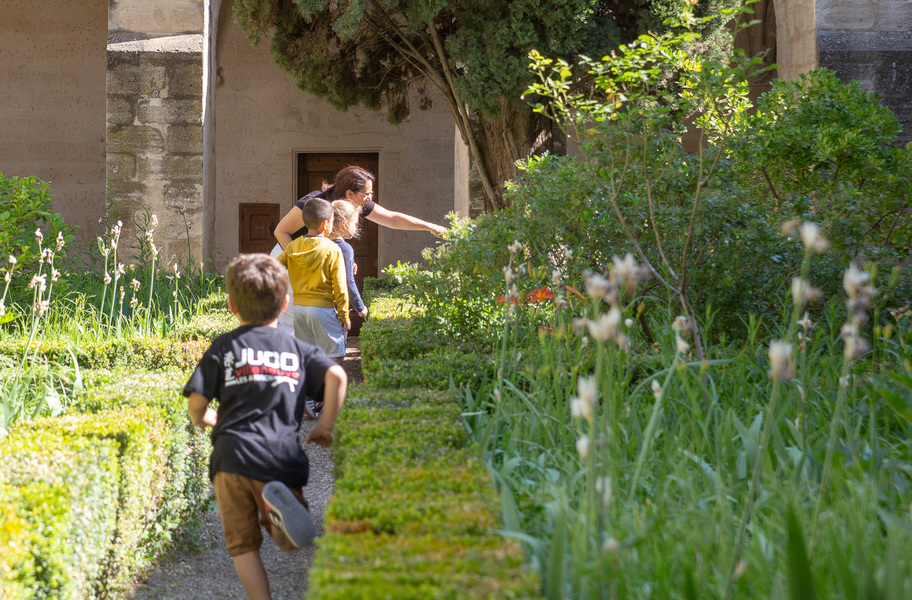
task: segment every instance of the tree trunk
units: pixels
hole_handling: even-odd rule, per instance
[[[540,115],[528,109],[517,111],[508,99],[500,98],[501,111],[499,115],[492,119],[474,115],[472,131],[480,157],[479,171],[486,174],[493,190],[493,198],[486,192],[484,205],[485,211],[489,212],[505,208],[510,204],[504,197],[504,183],[517,175],[516,161],[546,150],[551,147],[550,123]]]

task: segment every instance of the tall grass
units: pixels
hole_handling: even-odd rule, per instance
[[[44,248],[40,229],[35,231],[41,257],[35,274],[15,270],[18,260],[10,255],[4,270],[4,287],[0,302],[0,330],[4,340],[26,340],[25,350],[12,364],[8,359],[0,363],[0,409],[2,416],[0,436],[17,420],[44,414],[59,414],[67,403],[69,391],[79,381],[75,347],[125,337],[148,336],[167,336],[197,315],[204,305],[202,301],[221,289],[220,277],[204,272],[203,267],[174,260],[167,271],[159,268],[160,254],[154,239],[157,216],[147,213],[138,242],[138,263],[127,265],[121,262],[121,222],[114,224],[97,241],[100,272],[75,268],[58,270],[54,263],[65,244],[59,236],[55,247]],[[75,349],[60,364],[51,364],[37,352],[37,342],[50,339],[67,341]],[[19,279],[17,302],[12,300]]]
[[[635,287],[641,274],[629,259],[617,259],[609,277],[589,276],[585,301],[565,293],[556,271],[553,309],[507,301],[497,378],[466,393],[467,423],[480,444],[500,490],[506,534],[524,541],[549,599],[668,598],[912,598],[912,524],[909,517],[912,483],[912,443],[908,419],[912,414],[912,398],[902,382],[912,382],[909,316],[901,311],[888,314],[876,300],[871,274],[851,266],[845,277],[846,310],[831,303],[814,324],[804,311],[817,294],[810,282],[813,253],[826,245],[810,224],[800,230],[807,249],[802,274],[793,281],[789,309],[778,324],[751,321],[746,341],[708,346],[704,361],[691,360],[688,319],[671,315],[651,325],[657,342],[650,348],[639,328]],[[518,299],[513,260],[507,269],[506,298]]]

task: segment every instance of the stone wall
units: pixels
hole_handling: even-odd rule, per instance
[[[831,69],[844,81],[858,80],[865,90],[878,93],[883,103],[893,111],[903,126],[902,143],[912,141],[912,3],[907,0],[817,0],[816,37],[819,55],[819,66]]]
[[[5,0],[0,11],[0,160],[0,171],[6,176],[35,176],[49,182],[56,210],[62,213],[68,223],[79,226],[82,238],[94,239],[105,202],[105,48],[107,37],[107,4],[96,0],[46,0],[38,4],[32,0]]]
[[[203,205],[202,182],[202,90],[203,82],[202,35],[190,35],[114,44],[108,47],[107,106],[107,174],[110,196],[125,225],[124,238],[132,241],[147,207],[157,214],[160,223],[156,236],[166,262],[191,257],[195,264],[204,257],[202,242]]]

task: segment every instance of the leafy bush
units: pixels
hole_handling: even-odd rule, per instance
[[[49,184],[34,177],[19,178],[15,177],[7,178],[0,172],[0,256],[5,261],[8,256],[15,256],[19,262],[17,270],[31,273],[35,271],[40,255],[39,245],[35,238],[35,231],[40,228],[46,241],[45,247],[53,247],[58,234],[62,234],[65,242],[69,243],[75,240],[75,228],[66,224],[60,213],[53,212],[52,196],[49,190]],[[66,247],[57,252],[62,259],[65,255]]]
[[[310,576],[309,597],[324,599],[359,598],[537,598],[537,585],[530,572],[522,570],[522,558],[516,545],[494,534],[497,524],[495,499],[491,495],[490,478],[473,456],[475,451],[465,449],[466,432],[459,422],[458,405],[423,401],[417,391],[413,408],[372,409],[347,407],[340,416],[339,435],[335,448],[337,478],[334,498],[327,510],[327,530]]]
[[[85,342],[76,346],[66,341],[56,340],[29,343],[22,339],[11,339],[0,341],[0,355],[20,357],[24,354],[27,348],[31,348],[30,353],[45,357],[48,361],[68,363],[73,356],[82,368],[92,369],[131,365],[145,369],[194,368],[208,345],[209,340],[194,340],[182,341],[164,338],[148,337],[114,339],[98,342]]]
[[[460,386],[477,381],[494,373],[494,365],[490,356],[477,353],[465,353],[457,349],[436,351],[428,354],[423,354],[412,359],[375,359],[362,363],[365,377],[370,387],[391,389],[415,387],[420,387],[433,390],[446,390],[452,385]]]
[[[184,371],[167,374],[153,374],[127,369],[119,372],[101,371],[83,373],[89,385],[77,397],[70,411],[83,410],[92,414],[75,414],[55,419],[41,419],[18,426],[0,445],[13,444],[8,448],[49,448],[51,452],[76,452],[91,462],[88,466],[77,460],[45,460],[41,469],[33,469],[34,461],[17,458],[4,463],[5,473],[16,473],[15,486],[21,490],[35,488],[34,496],[16,496],[17,516],[65,507],[60,517],[36,517],[36,521],[54,523],[72,513],[88,523],[109,511],[111,524],[98,553],[90,550],[93,545],[73,543],[74,536],[26,521],[15,528],[18,536],[11,548],[27,547],[39,563],[54,564],[50,586],[69,590],[88,589],[92,593],[56,592],[47,597],[113,596],[167,546],[176,527],[199,512],[209,494],[207,471],[209,443],[205,435],[188,425],[184,399],[174,392],[185,376]],[[110,488],[110,498],[100,498],[98,491],[85,490],[69,499],[65,488],[43,486],[43,478]],[[96,446],[112,448],[113,467],[97,472],[105,464],[96,451],[79,450]],[[8,497],[0,495],[0,506],[8,505]],[[95,529],[87,529],[84,535],[95,535]],[[46,586],[41,581],[26,586]],[[16,524],[8,515],[5,522]]]
[[[0,583],[5,595],[9,586],[26,591],[22,597],[79,599],[93,597],[102,579],[116,527],[119,483],[121,477],[117,444],[112,440],[101,440],[60,435],[62,431],[17,432],[0,442],[4,459],[0,467],[0,521],[7,523],[0,531]]]

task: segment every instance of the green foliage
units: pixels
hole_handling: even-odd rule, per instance
[[[529,598],[537,596],[534,579],[520,567],[522,560],[517,546],[493,534],[498,524],[488,474],[464,447],[467,434],[459,422],[459,407],[440,398],[429,403],[415,390],[407,406],[392,408],[346,407],[339,419],[339,437],[335,445],[336,485],[333,501],[327,509],[327,532],[321,540],[321,548],[311,573],[311,586],[307,594],[315,598]],[[379,400],[384,392],[371,392]]]
[[[78,452],[80,460],[42,458],[47,466],[34,470],[32,461],[17,457],[5,464],[6,472],[18,474],[12,484],[22,489],[36,489],[39,496],[21,497],[19,516],[35,511],[56,510],[57,503],[66,509],[48,525],[32,525],[19,530],[36,561],[54,565],[50,585],[58,589],[74,587],[68,580],[83,578],[91,591],[103,597],[115,594],[170,544],[174,530],[184,521],[198,513],[209,494],[207,479],[208,442],[205,435],[187,424],[185,400],[173,391],[184,376],[182,372],[169,375],[138,375],[129,371],[114,374],[109,371],[86,374],[91,386],[72,407],[92,412],[53,419],[41,419],[19,426],[3,443],[10,447],[47,448],[57,452]],[[62,529],[48,530],[58,519],[75,519],[70,526],[93,523],[92,519],[107,518],[104,532],[86,528],[86,533],[68,534]],[[43,472],[53,481],[80,482],[90,489],[67,492],[65,488],[44,486]],[[87,451],[86,446],[112,449],[107,463],[98,457],[98,450]],[[93,543],[72,543],[80,535],[95,535]],[[51,594],[47,597],[90,597],[74,589],[71,596]],[[91,486],[102,486],[108,496],[103,496]],[[38,544],[49,545],[47,550],[39,549]]]
[[[26,339],[11,339],[0,341],[0,356],[22,356],[29,347],[31,352],[54,362],[70,363],[73,357],[82,368],[93,369],[128,365],[146,369],[165,369],[175,367],[189,369],[194,368],[208,345],[208,340],[195,339],[186,341],[151,337],[136,337],[84,343],[77,346],[63,340],[33,342],[31,346]]]
[[[757,111],[740,126],[731,149],[734,174],[750,193],[749,200],[754,207],[770,209],[780,219],[813,217],[841,256],[863,257],[869,260],[903,260],[912,249],[908,190],[912,182],[912,150],[896,146],[900,127],[896,118],[875,96],[862,90],[858,82],[842,83],[833,72],[821,69],[804,74],[794,81],[774,81],[772,90],[757,100]]]
[[[479,381],[483,377],[493,375],[494,367],[493,362],[489,356],[472,352],[466,353],[458,349],[448,349],[420,355],[410,359],[387,359],[366,361],[363,365],[365,376],[373,387],[392,389],[414,387],[419,387],[435,390],[446,390],[452,385],[460,386]]]
[[[53,246],[58,234],[62,234],[65,242],[69,243],[75,240],[75,228],[67,225],[60,214],[53,211],[52,195],[49,190],[49,184],[34,177],[20,178],[16,177],[6,178],[0,172],[0,256],[5,261],[8,256],[13,256],[20,260],[16,270],[33,273],[36,269],[40,254],[39,245],[35,238],[35,230],[40,228],[47,242],[45,246]],[[65,255],[65,248],[59,251],[61,258]]]
[[[0,442],[4,459],[0,467],[0,520],[4,525],[0,530],[0,584],[6,597],[6,589],[21,589],[23,598],[56,598],[77,599],[93,597],[102,577],[116,528],[120,469],[117,444],[113,441],[69,437],[61,430],[34,432],[19,431]]]
[[[188,321],[174,328],[173,337],[180,340],[198,340],[209,341],[222,334],[235,329],[238,325],[238,319],[226,309],[224,310],[201,310]]]
[[[456,600],[540,598],[532,575],[523,570],[521,554],[512,549],[506,553],[503,540],[496,536],[407,536],[369,533],[328,534],[321,538],[320,548],[311,573],[308,597],[317,600],[367,600],[377,598],[394,598],[402,600],[452,599]]]
[[[234,15],[252,41],[270,36],[272,53],[277,63],[292,74],[300,88],[324,98],[341,111],[360,104],[374,110],[385,108],[391,123],[406,120],[410,112],[410,91],[417,91],[421,106],[430,104],[426,87],[432,85],[443,86],[448,74],[454,78],[456,91],[468,105],[489,115],[501,112],[500,98],[515,98],[530,84],[526,55],[531,48],[546,48],[560,55],[607,52],[620,38],[604,15],[597,15],[598,3],[591,0],[550,0],[546,2],[519,0],[493,2],[477,0],[465,3],[397,1],[378,4],[356,2],[339,4],[320,0],[265,2],[258,0],[237,0]],[[442,63],[435,39],[446,51]]]

